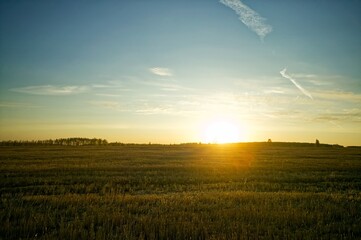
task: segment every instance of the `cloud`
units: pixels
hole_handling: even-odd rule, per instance
[[[334,85],[335,83],[335,81],[341,81],[345,80],[345,78],[341,76],[337,75],[325,75],[307,74],[297,73],[299,74],[292,74],[292,77],[296,78],[300,78],[316,86],[323,86]]]
[[[183,109],[181,105],[177,102],[175,102],[175,103],[164,106],[159,105],[157,106],[144,106],[134,111],[138,114],[141,115],[164,115],[183,116],[187,116],[196,114],[197,111],[192,110],[188,109]]]
[[[56,96],[69,95],[81,93],[87,91],[89,88],[85,86],[59,86],[45,85],[42,85],[38,86],[30,86],[18,88],[11,89],[11,91],[22,93],[37,95],[49,95]]]
[[[360,103],[361,101],[361,94],[357,93],[340,91],[329,91],[325,90],[323,91],[318,91],[314,92],[314,94],[317,98],[321,99],[328,100],[343,102],[349,102]]]
[[[107,84],[92,84],[92,86],[91,84],[92,88],[107,88],[114,87],[114,86]]]
[[[332,124],[339,122],[350,121],[357,122],[361,122],[361,109],[357,108],[352,108],[354,109],[344,109],[330,112],[326,113],[322,113],[318,115],[314,118],[314,120],[321,121],[327,121],[331,122],[332,120]]]
[[[161,89],[159,90],[166,91],[174,92],[177,91],[189,91],[193,89],[185,87],[184,87],[175,83],[166,83],[154,82],[150,82],[148,83],[144,83],[152,86],[158,87]]]
[[[120,97],[124,96],[119,94],[115,94],[101,93],[97,93],[94,95],[102,97],[107,97],[114,98]]]
[[[112,101],[93,101],[89,103],[93,104],[92,105],[105,108],[112,109],[119,109],[120,105],[118,102]]]
[[[172,114],[172,110],[170,108],[162,107],[152,107],[154,108],[148,107],[150,108],[145,108],[136,110],[136,113],[141,114],[147,115],[164,114]]]
[[[36,106],[28,103],[18,102],[0,102],[0,108],[37,108],[41,106]]]
[[[256,12],[243,3],[239,0],[220,0],[221,3],[232,9],[239,15],[239,19],[250,29],[256,33],[263,40],[265,36],[271,32],[272,32],[272,26],[266,24],[266,19],[262,17]]]
[[[284,94],[285,92],[283,89],[279,88],[270,88],[272,89],[267,89],[263,91],[265,94]]]
[[[155,67],[154,68],[150,68],[149,71],[156,75],[160,76],[167,77],[173,76],[173,74],[171,70],[167,68]]]
[[[313,100],[313,99],[312,95],[299,84],[290,76],[287,74],[286,73],[287,69],[286,68],[281,71],[280,72],[281,75],[285,78],[291,81],[302,93],[308,97]]]

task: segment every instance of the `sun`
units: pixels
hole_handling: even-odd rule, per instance
[[[241,136],[241,126],[236,124],[231,121],[227,120],[217,120],[213,121],[208,124],[206,124],[203,131],[202,142],[209,143],[217,143],[221,144],[226,143],[230,143],[239,142],[243,140]]]

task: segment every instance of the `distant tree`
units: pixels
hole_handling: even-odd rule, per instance
[[[267,142],[269,143],[272,143],[272,140],[270,139],[269,138]]]
[[[18,140],[0,141],[0,145],[4,146],[27,146],[46,145],[55,145],[72,146],[93,145],[106,145],[108,144],[107,140],[103,139],[99,139],[95,138],[91,139],[87,138],[62,138],[53,140],[52,139],[46,140],[30,140],[32,141],[26,140]]]
[[[320,145],[319,140],[317,138],[315,143],[317,147]]]

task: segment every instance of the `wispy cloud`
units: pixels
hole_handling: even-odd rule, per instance
[[[339,122],[351,121],[356,122],[361,122],[361,109],[357,108],[352,108],[354,109],[344,109],[325,113],[321,113],[314,118],[314,120],[321,121],[328,121],[332,123],[333,124]]]
[[[290,76],[287,74],[286,73],[287,69],[286,68],[279,72],[283,77],[291,81],[302,93],[311,99],[313,99],[312,95],[306,90],[298,83],[297,83],[295,79],[294,79]]]
[[[41,106],[36,106],[28,103],[20,102],[0,102],[0,108],[37,108]]]
[[[221,3],[232,9],[239,15],[239,19],[250,29],[256,33],[263,40],[265,36],[271,32],[272,32],[272,26],[271,26],[266,23],[266,19],[262,17],[256,12],[243,3],[239,0],[220,0]]]
[[[267,89],[263,91],[265,94],[283,94],[286,92],[281,88],[269,88],[271,89]]]
[[[141,115],[164,115],[183,116],[187,116],[196,114],[196,111],[187,109],[183,109],[181,105],[179,103],[175,102],[175,103],[163,106],[162,105],[154,106],[144,106],[134,111],[138,114]]]
[[[120,108],[120,104],[118,102],[112,101],[94,101],[90,102],[92,105],[105,108],[112,109],[118,109]]]
[[[316,86],[323,86],[334,85],[335,83],[335,81],[340,81],[344,80],[344,77],[337,75],[323,75],[309,74],[295,73],[297,74],[292,74],[292,77],[297,78],[303,79],[308,82]]]
[[[51,95],[55,96],[68,95],[81,93],[86,91],[90,88],[86,86],[61,86],[45,85],[42,85],[38,86],[30,86],[18,88],[11,89],[11,91],[22,93],[37,95]]]
[[[148,85],[146,86],[156,87],[161,90],[164,91],[174,92],[177,91],[190,91],[194,89],[187,87],[178,84],[178,82],[174,80],[168,81],[156,79],[157,80],[140,80],[136,81],[137,84]]]
[[[173,111],[169,108],[163,107],[152,107],[154,108],[148,107],[150,108],[144,108],[136,110],[136,113],[146,115],[164,114],[171,114],[172,112]]]
[[[173,74],[171,70],[167,68],[155,67],[153,68],[149,68],[149,71],[156,75],[160,76],[167,77],[173,76]]]
[[[341,91],[330,91],[324,90],[322,91],[318,91],[314,92],[314,94],[317,98],[330,101],[349,102],[360,103],[361,101],[361,94],[357,93]]]
[[[120,94],[115,94],[101,93],[97,93],[94,95],[102,97],[116,98],[124,96]]]
[[[172,91],[170,92],[179,91],[188,91],[192,90],[192,89],[185,87],[182,86],[178,84],[174,83],[166,83],[152,82],[150,83],[145,83],[152,86],[160,87],[159,88],[163,91]]]
[[[115,87],[113,85],[107,84],[92,84],[92,86],[91,84],[92,88],[106,88]]]

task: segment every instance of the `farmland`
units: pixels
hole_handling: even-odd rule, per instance
[[[350,239],[361,238],[361,148],[347,148],[327,146],[317,147],[310,144],[264,143],[242,143],[221,145],[203,144],[163,145],[73,146],[0,146],[0,239],[275,239]]]

